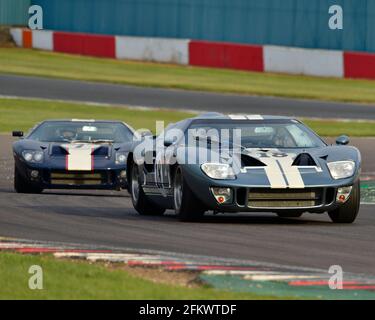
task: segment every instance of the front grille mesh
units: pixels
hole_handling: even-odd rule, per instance
[[[321,205],[323,202],[323,189],[316,188],[314,189],[270,189],[266,190],[262,189],[249,189],[248,198],[248,207],[255,208],[302,208],[315,207]]]
[[[50,178],[51,184],[58,185],[99,185],[103,183],[105,179],[104,175],[100,173],[86,172],[80,172],[74,173],[66,172],[51,172]]]

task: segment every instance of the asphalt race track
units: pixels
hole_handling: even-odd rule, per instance
[[[53,99],[112,104],[179,109],[184,109],[212,111],[240,113],[257,114],[267,114],[302,117],[336,118],[347,119],[366,119],[375,120],[375,107],[361,104],[346,104],[340,103],[265,97],[197,92],[189,91],[146,88],[109,84],[93,83],[87,82],[7,75],[0,75],[0,95]]]
[[[375,205],[362,205],[358,220],[352,225],[333,225],[326,215],[319,216],[306,214],[300,219],[280,219],[272,214],[256,214],[207,216],[201,223],[181,223],[170,213],[164,217],[141,217],[133,210],[130,199],[126,192],[79,192],[68,191],[46,192],[40,195],[28,195],[16,194],[13,190],[13,164],[11,148],[13,138],[0,134],[0,236],[34,240],[53,241],[156,250],[267,262],[280,264],[327,269],[330,265],[338,264],[342,266],[344,271],[375,275],[375,248],[374,244],[375,224]],[[363,169],[364,175],[369,175],[375,172],[375,139],[357,139],[352,142],[361,149],[364,160]]]

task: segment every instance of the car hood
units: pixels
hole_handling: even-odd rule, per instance
[[[356,178],[360,172],[361,164],[361,159],[359,151],[355,148],[350,146],[327,146],[319,148],[299,149],[271,149],[247,148],[242,150],[240,154],[235,155],[223,152],[220,157],[225,162],[232,157],[234,170],[237,178],[234,180],[221,180],[225,185],[239,185],[259,187],[284,188],[304,188],[308,186],[325,186],[336,185],[339,183],[346,183],[350,184],[352,180]],[[356,164],[356,171],[353,177],[339,181],[332,178],[327,165],[328,162],[338,161],[353,160]],[[192,169],[201,171],[201,169],[193,169],[193,165]]]

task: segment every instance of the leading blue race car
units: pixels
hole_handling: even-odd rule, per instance
[[[13,144],[13,151],[15,163],[14,180],[14,189],[20,193],[39,193],[46,189],[114,189],[119,190],[127,187],[126,170],[127,155],[133,143],[134,131],[130,126],[118,121],[70,120],[49,120],[36,125],[24,139],[22,131],[14,131],[13,136],[22,138]]]
[[[162,215],[166,209],[174,209],[181,221],[190,221],[198,219],[208,210],[215,213],[234,212],[273,212],[282,217],[299,217],[305,212],[321,214],[327,212],[334,223],[351,223],[356,219],[360,204],[360,189],[361,155],[355,147],[347,146],[349,138],[345,136],[338,138],[335,145],[328,145],[320,137],[298,120],[286,117],[250,115],[226,115],[211,113],[181,121],[166,128],[164,132],[152,141],[144,141],[135,146],[128,158],[129,189],[135,209],[142,215]]]

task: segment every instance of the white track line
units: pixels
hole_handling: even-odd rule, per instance
[[[71,104],[84,105],[98,107],[105,107],[122,108],[131,110],[154,111],[170,111],[172,108],[154,107],[150,107],[135,105],[111,104],[107,103],[103,103],[91,101],[70,100],[58,99],[53,99],[33,97],[2,95],[0,93],[0,99],[19,100],[43,101],[48,102],[70,103]],[[175,110],[182,112],[190,113],[194,114],[198,114],[208,112],[206,111],[199,111],[186,108],[179,108]]]

